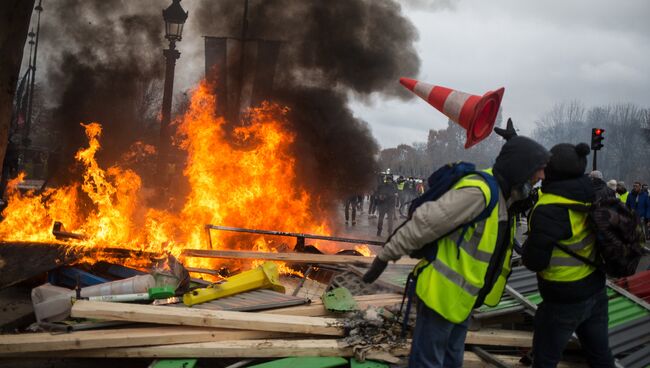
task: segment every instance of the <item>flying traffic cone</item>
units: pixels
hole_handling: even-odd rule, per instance
[[[466,131],[467,137],[465,148],[471,147],[490,135],[492,131],[502,98],[504,92],[504,88],[500,88],[495,91],[489,91],[482,96],[472,95],[444,87],[434,85],[407,78],[400,78],[400,83],[405,87],[413,92],[444,114],[451,120],[463,127]]]

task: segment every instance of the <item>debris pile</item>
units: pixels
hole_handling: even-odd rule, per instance
[[[156,266],[147,272],[104,262],[90,267],[58,265],[48,272],[48,283],[34,286],[31,292],[34,322],[0,336],[0,355],[1,359],[138,358],[149,358],[156,362],[183,362],[187,368],[205,359],[263,367],[275,361],[276,366],[363,366],[367,362],[379,367],[406,366],[411,343],[410,332],[415,322],[415,311],[411,311],[407,330],[403,328],[402,293],[407,276],[415,261],[406,260],[390,265],[374,285],[365,285],[360,278],[373,257],[298,253],[273,253],[211,250],[187,251],[193,256],[260,260],[257,267],[211,281],[191,277],[187,269],[173,257],[166,258],[165,269]],[[515,266],[508,288],[508,293],[497,307],[480,307],[472,315],[466,340],[465,367],[521,366],[532,346],[532,316],[539,299],[534,274]],[[612,282],[610,286],[610,300],[618,306],[610,316],[610,338],[619,361],[644,362],[650,316],[646,305],[627,297],[628,293]],[[565,356],[565,367],[584,367],[574,345]],[[275,261],[304,271],[302,277],[279,274]],[[199,270],[212,277],[223,271]]]

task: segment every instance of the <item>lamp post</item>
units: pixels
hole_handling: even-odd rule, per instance
[[[165,37],[169,42],[169,48],[162,51],[166,61],[165,74],[164,89],[162,105],[162,118],[160,132],[158,174],[164,174],[171,143],[171,138],[169,130],[173,89],[175,62],[180,57],[180,53],[176,48],[176,42],[181,40],[183,27],[188,16],[188,12],[184,11],[180,4],[180,0],[173,0],[172,4],[162,12],[165,23]]]

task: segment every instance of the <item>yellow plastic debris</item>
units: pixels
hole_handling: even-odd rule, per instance
[[[194,305],[252,290],[259,289],[272,289],[276,291],[284,293],[286,288],[279,282],[279,273],[276,264],[272,262],[266,262],[255,269],[243,272],[228,278],[224,281],[218,284],[213,284],[208,287],[196,289],[183,295],[183,303],[188,306]]]

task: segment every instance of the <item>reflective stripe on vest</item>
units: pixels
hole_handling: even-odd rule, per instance
[[[484,286],[490,260],[495,248],[498,234],[499,208],[498,203],[488,218],[469,227],[458,245],[456,244],[462,232],[462,228],[439,240],[436,259],[429,265],[425,259],[416,266],[417,277],[416,292],[419,298],[429,307],[451,322],[460,323],[468,317],[474,307],[479,293]],[[498,279],[486,299],[490,299],[493,306],[499,301],[505,286],[505,279],[510,272],[510,260],[512,245],[511,241],[504,262],[500,267]],[[475,187],[480,189],[484,196],[487,205],[490,199],[490,191],[488,186],[481,178],[474,176],[469,176],[460,180],[453,188]],[[486,170],[490,175],[492,170]]]
[[[548,267],[539,273],[542,278],[549,281],[558,281],[562,282],[577,281],[591,274],[595,269],[593,266],[589,265],[565,252],[558,247],[554,247]],[[579,255],[591,260],[595,260],[595,235],[590,227],[588,223],[588,214],[584,212],[568,209],[569,218],[571,225],[572,234],[570,238],[557,242]],[[542,193],[534,209],[541,205],[566,204],[589,205],[589,203],[581,202],[569,199],[558,195]]]

